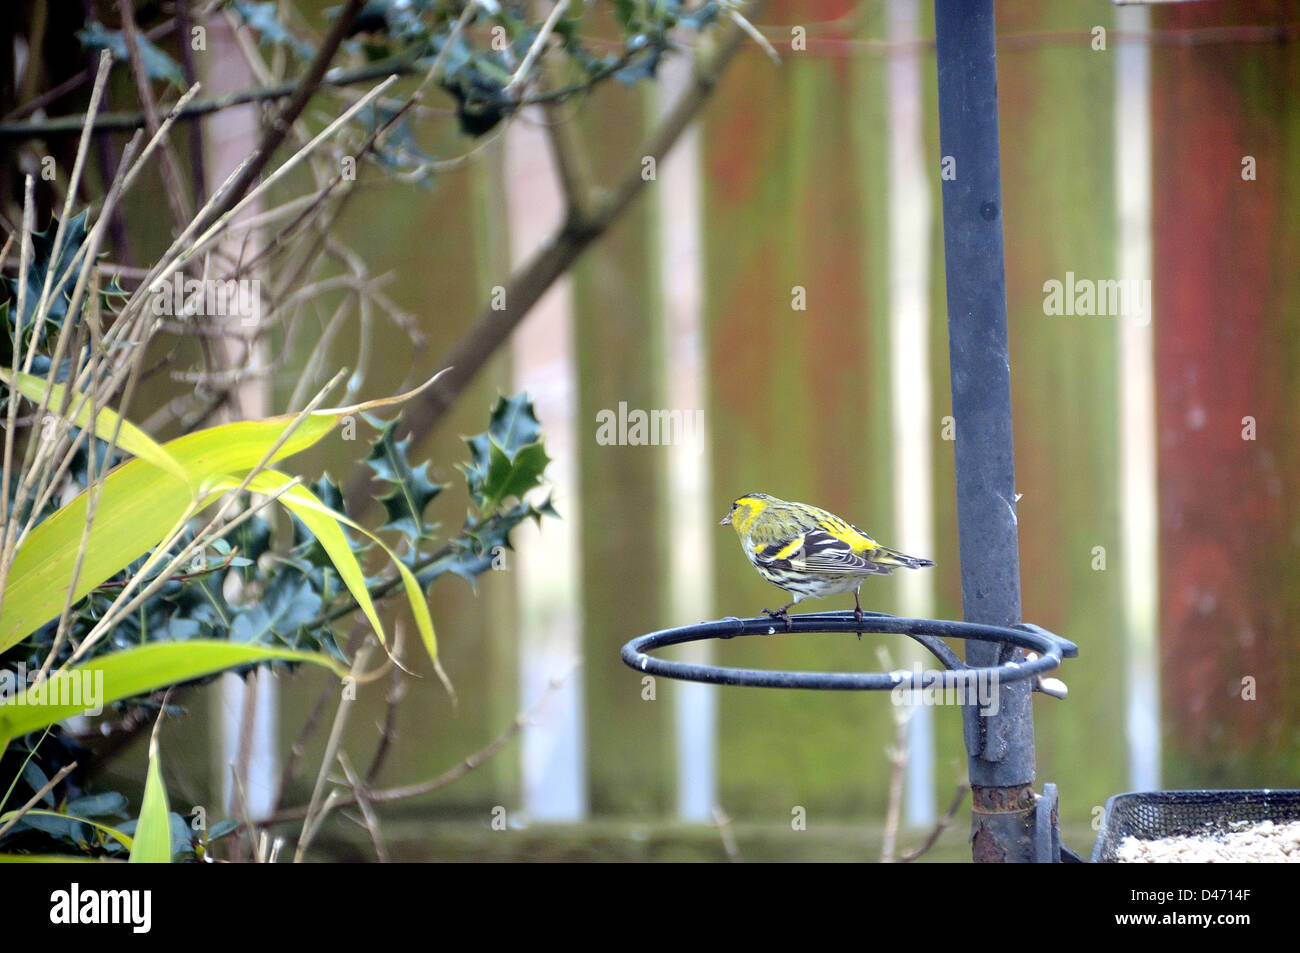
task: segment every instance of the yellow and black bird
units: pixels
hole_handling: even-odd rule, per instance
[[[863,617],[858,593],[863,580],[872,575],[890,574],[895,567],[914,569],[934,566],[931,560],[909,556],[883,547],[862,530],[827,511],[810,505],[781,500],[762,493],[749,493],[735,500],[720,524],[733,526],[751,563],[762,576],[794,597],[789,603],[776,610],[762,609],[763,613],[786,622],[788,630],[791,626],[787,610],[807,597],[819,598],[852,591],[855,596],[855,618],[860,623]]]

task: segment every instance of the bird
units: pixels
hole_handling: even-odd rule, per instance
[[[823,509],[806,504],[782,500],[763,493],[748,493],[735,500],[719,525],[731,525],[741,542],[744,552],[759,574],[794,597],[781,608],[760,610],[769,617],[785,621],[787,631],[793,627],[787,611],[807,597],[819,598],[852,591],[855,596],[855,620],[861,624],[863,613],[858,592],[863,581],[871,575],[890,575],[895,567],[915,569],[935,566],[933,561],[900,553],[882,546],[858,527]]]

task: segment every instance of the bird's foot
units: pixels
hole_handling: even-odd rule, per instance
[[[776,610],[772,610],[764,608],[760,611],[774,620],[781,620],[785,622],[786,630],[788,632],[792,630],[792,623],[788,614],[788,606]]]
[[[854,609],[854,612],[855,621],[860,627],[862,623],[864,615],[863,611],[860,606]],[[861,628],[858,629],[857,634],[857,639],[861,642],[862,634]]]

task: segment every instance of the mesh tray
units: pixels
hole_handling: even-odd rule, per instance
[[[1118,849],[1124,838],[1131,836],[1146,840],[1226,829],[1235,822],[1280,821],[1300,820],[1300,790],[1262,790],[1229,790],[1169,791],[1119,794],[1108,799],[1100,829],[1091,858],[1093,862],[1116,862]]]

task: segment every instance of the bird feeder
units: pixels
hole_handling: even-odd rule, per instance
[[[870,616],[865,631],[905,633],[925,645],[950,672],[998,685],[996,713],[975,703],[962,706],[972,800],[972,850],[975,861],[1053,861],[1073,856],[1060,847],[1053,785],[1036,795],[1031,693],[1036,677],[1076,654],[1074,644],[1021,621],[1018,548],[1004,265],[993,1],[989,0],[936,0],[936,41],[941,152],[959,171],[942,182],[952,406],[956,423],[955,466],[964,622]],[[641,671],[720,684],[817,689],[881,690],[901,684],[913,674],[760,672],[684,665],[651,658],[645,650],[697,639],[757,635],[774,629],[769,619],[726,620],[646,635],[623,647],[623,660]],[[791,616],[792,632],[855,632],[862,628],[849,613]],[[966,640],[964,662],[940,641],[944,636]],[[1026,661],[1024,650],[1038,651],[1039,659]]]
[[[655,632],[635,638],[623,647],[620,658],[633,669],[655,676],[720,685],[813,690],[913,692],[950,691],[981,719],[992,737],[1013,737],[1025,730],[1019,710],[1003,713],[1005,698],[1017,697],[1041,686],[1041,677],[1077,655],[1075,644],[1030,623],[1002,626],[947,620],[904,618],[866,611],[860,621],[852,611],[792,615],[787,626],[762,617],[743,619],[733,617]],[[878,672],[805,672],[734,668],[678,662],[650,655],[654,650],[703,640],[774,636],[778,634],[899,634],[909,636],[927,649],[943,667],[939,670]],[[1021,800],[993,812],[977,810],[973,839],[985,828],[980,813],[1010,814],[1020,819],[1012,846],[1026,855],[1017,859],[1051,862],[1080,859],[1060,844],[1055,785],[1048,784],[1040,797],[1027,788]],[[972,645],[990,646],[999,654],[993,665],[968,665],[943,641],[945,637],[965,640],[969,659]],[[997,834],[1010,825],[990,825]],[[1026,661],[1025,650],[1038,656]]]

